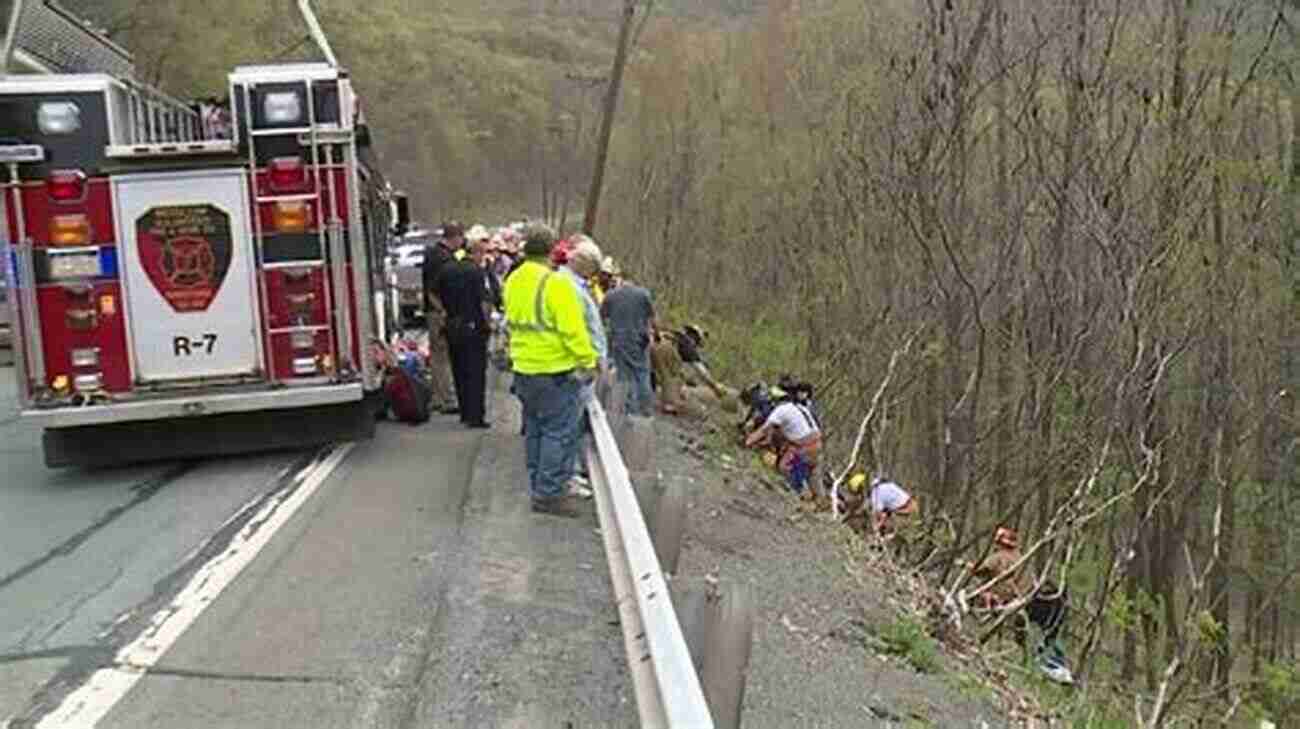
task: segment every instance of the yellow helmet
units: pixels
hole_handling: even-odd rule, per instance
[[[866,475],[863,473],[856,473],[848,480],[847,487],[849,491],[856,492],[861,491],[866,481]]]

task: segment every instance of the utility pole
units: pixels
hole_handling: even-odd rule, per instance
[[[588,197],[583,226],[583,232],[588,235],[592,235],[597,217],[613,124],[622,80],[627,58],[638,0],[624,0],[623,15],[621,22],[614,64],[604,104],[594,169]]]

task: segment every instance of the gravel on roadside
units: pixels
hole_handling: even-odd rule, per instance
[[[757,606],[750,663],[742,715],[744,729],[795,729],[827,727],[938,727],[998,729],[1009,725],[1004,715],[979,687],[963,680],[955,665],[936,650],[933,672],[919,673],[907,659],[880,649],[882,635],[908,620],[891,604],[884,579],[855,565],[847,532],[832,525],[825,515],[802,512],[794,498],[770,485],[740,456],[714,452],[702,444],[700,425],[661,418],[656,423],[655,464],[664,483],[680,482],[688,494],[688,522],[676,579],[706,578],[747,585]]]

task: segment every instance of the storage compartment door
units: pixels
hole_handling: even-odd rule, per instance
[[[249,218],[249,197],[243,169],[114,177],[118,224],[136,381],[143,383],[259,375],[264,372],[260,342],[254,249]]]

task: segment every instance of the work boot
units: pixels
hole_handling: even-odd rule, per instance
[[[531,510],[535,513],[547,514],[564,517],[577,517],[583,511],[581,498],[567,493],[558,497],[548,498],[533,498],[531,502]]]

